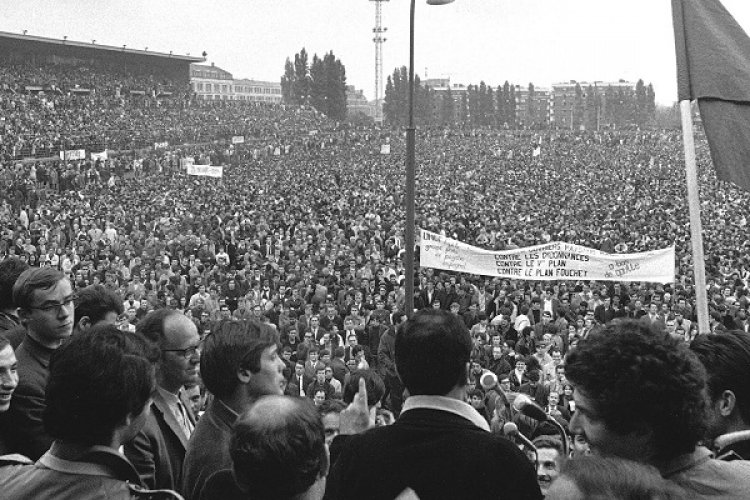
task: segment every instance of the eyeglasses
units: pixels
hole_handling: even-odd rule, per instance
[[[39,310],[45,312],[59,312],[62,307],[68,306],[72,304],[76,301],[78,297],[76,294],[72,294],[64,299],[60,302],[46,302],[39,306],[32,306],[28,309],[34,309]]]
[[[162,352],[171,352],[180,353],[183,358],[188,359],[192,359],[195,355],[200,356],[202,350],[202,346],[196,345],[197,346],[192,346],[185,349],[161,349]]]

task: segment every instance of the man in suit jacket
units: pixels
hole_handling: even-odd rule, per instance
[[[427,308],[431,307],[433,302],[436,298],[436,292],[434,288],[434,284],[428,280],[426,288],[420,291],[419,295],[420,303],[421,307],[418,307],[418,309]]]
[[[282,395],[284,380],[283,370],[285,365],[277,355],[278,333],[268,325],[252,321],[230,321],[217,324],[205,341],[201,357],[201,375],[207,390],[215,396],[199,421],[189,442],[183,466],[181,491],[186,500],[199,500],[205,483],[212,474],[220,470],[231,468],[229,445],[232,427],[240,414],[249,409],[256,400],[265,395]]]
[[[184,403],[181,392],[185,385],[199,383],[198,368],[200,357],[199,345],[200,339],[196,325],[183,314],[171,309],[160,309],[150,313],[139,322],[136,330],[160,348],[161,356],[156,365],[157,388],[152,395],[151,411],[143,428],[133,440],[125,445],[124,453],[136,468],[142,481],[150,489],[179,489],[181,472],[188,442],[195,425],[195,419],[189,404]]]
[[[339,458],[333,463],[325,498],[336,499],[393,499],[406,490],[420,498],[463,498],[482,499],[497,498],[501,491],[504,498],[542,499],[533,467],[516,446],[506,439],[491,434],[486,420],[465,401],[468,369],[472,345],[470,335],[460,318],[442,310],[422,310],[409,319],[396,337],[395,355],[398,373],[411,395],[404,404],[400,417],[393,425],[373,428],[359,434],[338,436],[333,440],[332,449],[342,439],[346,441]],[[342,412],[340,431],[345,434],[358,430],[351,423],[369,412],[366,398],[358,394],[351,406]],[[438,374],[430,367],[442,367]]]

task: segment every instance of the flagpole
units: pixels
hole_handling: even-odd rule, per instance
[[[680,104],[685,160],[691,241],[694,275],[694,285],[696,296],[696,308],[698,320],[698,334],[709,334],[708,308],[705,270],[705,262],[703,249],[702,226],[700,216],[700,210],[699,191],[693,132],[693,126],[691,100],[682,100]]]

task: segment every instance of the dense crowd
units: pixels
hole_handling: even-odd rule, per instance
[[[701,140],[698,148],[711,332],[698,332],[680,135],[673,131],[566,131],[420,130],[417,136],[417,226],[487,249],[513,249],[558,240],[621,254],[676,246],[675,283],[508,280],[421,268],[413,276],[404,272],[404,154],[403,134],[378,127],[355,127],[330,122],[316,111],[268,104],[204,103],[111,92],[114,86],[126,89],[134,85],[121,77],[99,78],[96,70],[82,72],[79,85],[100,86],[90,93],[25,93],[19,83],[68,87],[74,82],[56,69],[5,66],[0,73],[0,256],[23,266],[60,271],[71,289],[53,300],[58,310],[76,302],[76,325],[80,324],[81,297],[93,290],[109,298],[109,318],[121,330],[146,335],[166,324],[173,314],[205,341],[233,320],[276,335],[285,394],[309,397],[322,415],[337,414],[352,403],[359,374],[375,374],[370,391],[382,405],[376,421],[385,426],[400,417],[405,387],[396,371],[395,333],[405,318],[404,279],[415,279],[415,308],[444,310],[456,315],[472,336],[467,399],[496,434],[515,423],[528,438],[546,434],[543,428],[520,417],[512,402],[519,393],[540,406],[567,428],[575,411],[574,388],[566,379],[563,359],[577,345],[615,320],[633,319],[686,346],[700,334],[749,329],[748,194],[715,179]],[[178,489],[189,498],[199,498],[197,491],[180,490],[179,467],[168,482],[137,460],[143,450],[125,448],[147,487]],[[26,327],[14,311],[24,304],[0,304],[12,347],[19,348]],[[180,422],[187,436],[204,410],[206,389],[197,377],[184,390],[193,392],[190,423]],[[41,157],[55,156],[61,149],[107,150],[107,158],[62,160]],[[188,176],[184,164],[224,165],[222,179]],[[196,376],[200,349],[178,349]],[[36,460],[50,446],[10,448]],[[228,138],[243,134],[245,144],[230,145]],[[381,154],[381,145],[390,144],[390,154]],[[155,315],[164,325],[148,326]]]

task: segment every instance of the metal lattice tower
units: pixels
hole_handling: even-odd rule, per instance
[[[382,112],[383,90],[383,68],[382,45],[387,39],[383,36],[387,30],[382,24],[382,3],[390,0],[369,0],[375,2],[376,8],[376,23],[373,31],[375,35],[373,41],[375,44],[375,101],[376,105],[375,114],[375,118],[376,122],[383,122]]]

